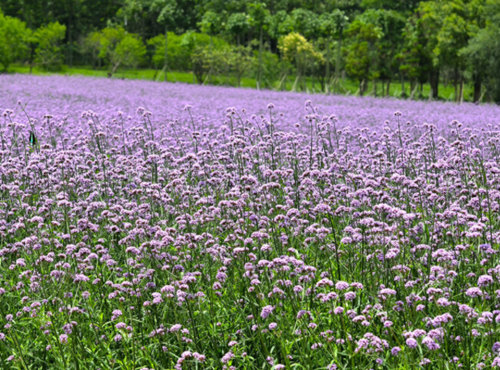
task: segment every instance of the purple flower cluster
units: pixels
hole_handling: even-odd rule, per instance
[[[417,368],[500,368],[500,109],[494,106],[458,105],[384,99],[322,96],[129,81],[8,75],[0,77],[0,297],[0,367],[65,368],[76,361],[83,368],[276,368]]]

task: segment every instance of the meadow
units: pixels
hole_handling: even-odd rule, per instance
[[[21,369],[475,369],[500,368],[500,106],[320,95],[139,81],[53,76],[0,75],[0,368]]]

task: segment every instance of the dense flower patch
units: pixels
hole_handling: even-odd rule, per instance
[[[500,368],[500,154],[500,124],[498,107],[333,97],[299,95],[192,86],[70,78],[0,77],[0,177],[0,359],[2,368],[304,368]]]

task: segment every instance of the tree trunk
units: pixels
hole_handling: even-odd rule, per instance
[[[404,76],[401,72],[400,74],[401,88],[402,92],[401,93],[401,97],[404,98],[406,97],[405,86],[405,81]]]
[[[419,85],[415,82],[417,81],[412,80],[410,86],[410,94],[409,98],[412,99],[413,99],[417,90],[418,86]]]
[[[460,98],[459,93],[459,86],[458,88],[459,82],[459,73],[458,68],[456,65],[454,68],[454,75],[453,79],[454,89],[454,98],[455,102],[459,102]]]
[[[210,35],[210,64],[207,75],[203,83],[204,84],[208,81],[212,81],[211,78],[211,77],[213,70],[213,38],[211,34]]]
[[[463,76],[460,76],[459,89],[459,102],[462,103],[463,103],[464,93],[463,95],[464,89],[464,81]]]
[[[376,98],[377,94],[377,81],[375,78],[373,81],[373,92],[372,90],[373,96],[375,96]]]
[[[385,96],[389,96],[390,94],[390,86],[391,82],[390,78],[387,82],[387,84]]]
[[[164,74],[164,81],[167,82],[168,78],[167,74],[168,70],[168,27],[165,27],[165,44],[164,63],[164,68],[163,66]]]
[[[362,96],[364,95],[365,89],[365,81],[363,78],[361,81],[360,79],[359,90],[359,95]]]
[[[340,73],[341,55],[342,35],[342,27],[339,32],[339,39],[337,45],[336,55],[335,70],[335,77],[336,83],[337,85],[340,80]]]
[[[481,95],[481,87],[482,83],[480,74],[479,73],[475,73],[473,77],[473,86],[474,90],[473,95],[473,101],[476,103],[480,101]]]
[[[257,83],[257,89],[260,89],[261,87],[261,83],[262,63],[262,58],[263,38],[263,28],[264,27],[260,26],[259,35],[259,47],[258,64]]]
[[[433,68],[430,73],[429,79],[430,83],[431,91],[429,98],[430,100],[439,98],[439,72],[440,72],[438,68]]]
[[[328,38],[326,42],[327,42],[326,49],[326,57],[325,76],[325,81],[326,79],[325,88],[325,92],[328,93],[329,93],[330,73],[330,38]]]

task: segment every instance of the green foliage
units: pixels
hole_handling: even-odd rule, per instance
[[[30,30],[26,28],[25,23],[16,18],[6,16],[0,11],[0,63],[5,71],[7,70],[10,64],[24,57],[28,51],[28,47],[27,43],[30,35]]]
[[[318,34],[320,30],[321,25],[320,18],[313,12],[309,10],[299,8],[292,11],[291,15],[293,20],[294,27],[294,31],[303,35],[308,39],[315,38]]]
[[[62,41],[64,40],[66,31],[66,26],[62,25],[57,22],[54,22],[40,28],[35,31],[34,38],[36,40],[37,46],[35,50],[35,63],[45,69],[50,70],[59,70],[64,62],[63,47]]]
[[[204,33],[211,35],[215,35],[217,33],[221,30],[221,20],[220,16],[216,13],[212,11],[207,11],[203,16],[202,20],[199,23],[200,30]]]
[[[336,8],[333,12],[327,13],[322,14],[319,19],[319,30],[321,34],[327,37],[331,37],[334,36],[338,37],[342,31],[348,23],[348,18],[344,12]]]
[[[182,36],[181,46],[189,57],[189,62],[188,66],[192,70],[197,82],[201,84],[205,82],[210,71],[217,71],[225,68],[218,66],[225,64],[224,55],[229,48],[229,44],[222,39],[216,37],[212,37],[206,34],[193,32],[188,32]]]
[[[110,58],[113,65],[117,68],[121,65],[128,67],[136,68],[144,59],[146,52],[145,46],[140,38],[136,35],[127,33],[123,39],[119,42],[113,52],[111,53]]]
[[[375,43],[383,37],[382,29],[370,19],[369,14],[365,14],[365,16],[359,16],[351,23],[346,31],[346,33],[349,38],[349,43],[345,50],[346,73],[353,78],[358,80],[360,84],[359,92],[361,95],[365,92],[367,80],[378,78],[379,74],[376,64],[378,52]]]
[[[214,72],[216,59],[230,77],[241,75],[235,70],[233,61],[242,57],[246,77],[253,73],[258,86],[280,86],[292,68],[298,73],[321,82],[323,91],[342,91],[334,86],[347,75],[358,80],[362,94],[368,81],[389,83],[401,80],[401,91],[406,91],[404,84],[409,81],[413,93],[417,84],[421,87],[416,96],[423,96],[425,83],[431,86],[432,98],[439,98],[438,87],[441,82],[454,85],[456,100],[463,100],[463,84],[474,84],[474,100],[484,97],[491,99],[495,78],[491,72],[494,50],[487,50],[485,45],[495,46],[490,38],[496,35],[493,26],[500,15],[499,0],[331,0],[319,1],[289,0],[116,0],[63,0],[51,3],[49,10],[43,0],[20,1],[2,0],[1,7],[5,15],[0,15],[0,69],[6,70],[11,63],[27,59],[31,67],[35,61],[43,68],[57,70],[63,63],[85,65],[90,63],[94,67],[108,66],[111,75],[121,66],[146,66],[157,70],[162,67],[165,77],[168,70],[193,71],[193,60],[197,66],[209,66],[202,81],[216,81],[206,77]],[[302,34],[322,57],[304,67],[281,54],[280,40],[292,33]],[[207,51],[205,47],[217,48],[221,38],[231,43],[231,52],[216,50]],[[58,32],[51,22],[67,28],[58,39]],[[32,37],[37,28],[46,33],[48,37]],[[147,40],[149,52],[147,59],[141,42]],[[219,55],[225,54],[232,61],[223,61]],[[206,55],[212,62],[201,60]]]
[[[470,40],[467,46],[460,51],[460,55],[466,58],[470,64],[476,65],[480,72],[475,77],[485,81],[487,92],[491,100],[500,103],[500,6],[498,2],[489,0],[486,4],[484,11],[484,15],[486,19],[486,26],[478,31]]]
[[[92,65],[96,66],[99,61],[99,56],[101,48],[101,36],[100,32],[94,31],[87,35],[81,42],[81,49],[82,53],[87,54],[90,58]]]
[[[294,19],[285,11],[281,10],[276,13],[270,17],[269,22],[269,27],[268,31],[271,37],[275,39],[279,39],[284,36],[294,31]]]
[[[146,49],[141,39],[135,34],[127,33],[123,27],[106,27],[98,33],[89,34],[90,43],[94,42],[94,45],[99,45],[99,52],[98,57],[105,61],[109,67],[108,76],[111,77],[120,66],[130,67],[134,68],[142,63],[146,54]]]
[[[169,68],[180,71],[185,70],[189,70],[190,56],[189,50],[183,42],[183,36],[179,36],[172,32],[168,32],[167,60]],[[147,41],[147,43],[153,50],[152,60],[153,64],[156,68],[161,68],[165,62],[165,35],[161,34]]]
[[[321,53],[315,50],[314,46],[303,36],[295,32],[293,32],[279,40],[279,48],[285,60],[293,64],[296,68],[297,76],[296,83],[299,84],[303,82],[302,77],[308,69],[314,68],[316,65],[324,63],[324,59]]]
[[[248,32],[250,28],[250,20],[248,15],[239,11],[238,13],[234,13],[230,15],[225,25],[225,30],[237,41],[237,45],[240,45],[242,35],[245,36]]]

